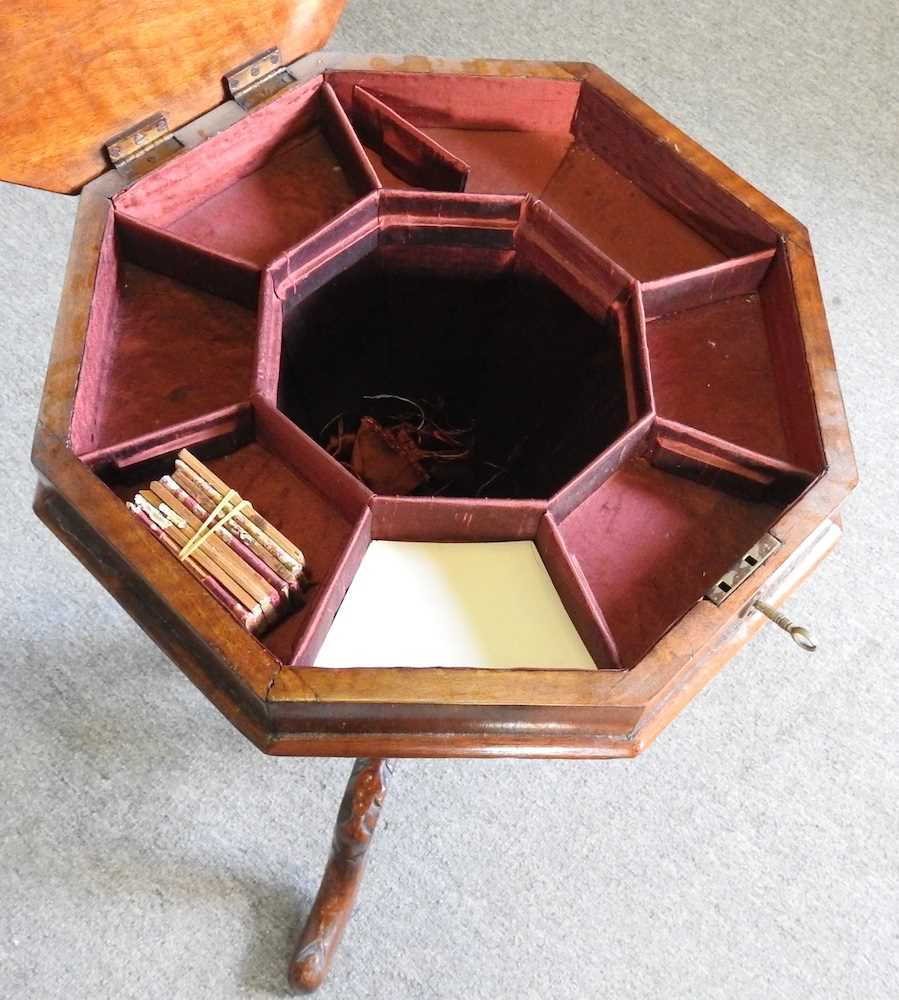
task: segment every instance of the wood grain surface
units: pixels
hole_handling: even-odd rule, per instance
[[[355,761],[338,813],[330,854],[318,893],[297,944],[289,968],[289,981],[299,992],[310,993],[319,988],[326,977],[356,901],[367,862],[368,849],[379,819],[392,770],[392,764],[389,760],[360,758]]]
[[[102,0],[87,4],[64,0],[41,4],[18,0],[5,6],[0,23],[0,136],[0,179],[59,192],[74,192],[108,167],[102,148],[111,137],[159,111],[165,113],[170,129],[178,128],[226,98],[222,82],[224,74],[270,47],[279,45],[284,63],[324,45],[339,17],[346,0],[262,0],[254,4],[224,0],[212,6],[192,0],[140,0],[130,3]]]

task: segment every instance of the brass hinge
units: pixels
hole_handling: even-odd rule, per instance
[[[758,542],[736,563],[723,575],[713,587],[706,591],[705,597],[718,607],[742,583],[753,573],[775,552],[780,548],[782,543],[773,535],[766,532]]]
[[[226,74],[225,79],[226,88],[235,102],[247,112],[274,96],[295,79],[288,70],[282,67],[280,51],[277,47],[273,47]]]
[[[183,148],[182,143],[170,133],[165,115],[160,112],[144,120],[137,125],[121,133],[105,144],[105,149],[116,170],[130,182],[145,174],[176,154]]]

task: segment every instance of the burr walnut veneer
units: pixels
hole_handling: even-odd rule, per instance
[[[321,980],[353,898],[388,771],[379,758],[410,756],[627,757],[641,752],[764,621],[753,602],[779,603],[834,545],[839,535],[838,508],[855,483],[855,470],[808,233],[798,223],[594,66],[582,64],[371,58],[315,53],[290,64],[287,85],[249,111],[230,99],[167,137],[170,156],[147,172],[107,170],[84,187],[34,445],[38,515],[240,731],[269,754],[361,756],[342,810],[331,866],[292,971],[296,984],[311,989]],[[316,668],[315,657],[371,539],[457,541],[533,540],[596,669],[513,669]],[[187,445],[305,551],[314,586],[306,603],[260,640],[245,632],[125,509],[123,498],[155,477]],[[319,430],[354,394],[385,391],[411,397],[436,391],[465,409],[491,462],[515,455],[515,472],[453,497],[375,495],[320,446]],[[47,152],[33,182],[69,189],[96,172],[98,150],[81,151],[72,165]],[[781,544],[718,605],[703,596],[768,532]],[[4,177],[27,181],[20,156],[0,160]],[[175,126],[203,109],[179,98]]]

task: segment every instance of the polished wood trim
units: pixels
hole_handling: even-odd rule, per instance
[[[458,705],[527,705],[584,707],[597,704],[611,692],[623,675],[619,670],[582,671],[510,670],[497,671],[472,668],[345,668],[285,667],[274,678],[268,696],[270,702],[366,702],[377,700],[396,705],[429,704],[444,701]]]
[[[808,240],[787,242],[784,247],[811,380],[818,422],[828,465],[825,487],[818,491],[817,508],[822,513],[830,513],[858,483],[858,474],[828,326],[815,263]]]
[[[273,738],[264,749],[267,754],[277,756],[356,757],[370,747],[375,752],[398,758],[507,758],[530,759],[613,759],[634,757],[640,752],[641,746],[630,737],[595,736],[559,737],[546,725],[542,731],[523,735],[514,731],[499,736],[490,734],[474,736],[452,733],[393,734],[375,730],[363,735],[342,735],[301,732]]]
[[[115,171],[111,171],[84,190],[79,200],[70,249],[38,417],[39,423],[60,438],[68,438],[78,376],[81,367],[101,244],[111,212],[110,198],[122,188],[122,179]]]
[[[303,719],[297,726],[288,719],[292,711],[301,714],[297,700],[272,714],[277,728],[266,752],[277,755],[353,756],[367,746],[380,754],[392,756],[491,756],[585,758],[631,757],[646,749],[661,729],[669,723],[766,621],[760,614],[744,615],[757,595],[777,605],[795,590],[837,543],[841,533],[837,520],[825,519],[799,547],[781,548],[759,571],[759,586],[736,597],[725,616],[711,602],[701,601],[633,670],[597,672],[609,688],[596,694],[593,709],[557,705],[531,709],[521,706],[506,711],[481,705],[466,712],[449,708],[446,704],[424,705],[404,716],[393,705],[353,705],[338,712],[338,731],[326,732],[320,720]],[[290,685],[299,697],[312,698],[314,716],[334,702],[318,701],[331,695],[322,675],[356,674],[349,682],[366,680],[364,671],[315,671],[314,685],[300,696],[298,685],[306,683],[309,670],[294,676],[285,669],[272,686],[272,696],[277,699],[279,686]],[[707,631],[717,623],[718,627],[700,651],[686,648],[698,630]],[[550,685],[562,672],[533,672]],[[398,684],[410,671],[387,671]],[[578,672],[573,679],[581,682],[595,678]],[[452,674],[480,674],[484,671],[446,671]],[[571,689],[572,700],[585,692]]]
[[[748,294],[756,290],[768,269],[775,254],[775,249],[770,248],[738,258],[731,258],[717,264],[651,281],[640,282],[639,292],[643,304],[644,318],[648,322],[670,313],[703,306],[735,296]]]

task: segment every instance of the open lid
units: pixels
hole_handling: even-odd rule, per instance
[[[75,192],[110,166],[102,148],[111,138],[159,111],[165,114],[169,129],[176,129],[220,103],[225,97],[223,74],[277,45],[286,63],[322,46],[330,36],[346,0],[220,0],[212,5],[190,0],[57,0],[44,4],[26,0],[10,0],[0,18],[0,50],[5,54],[0,69],[0,180],[61,192]]]

